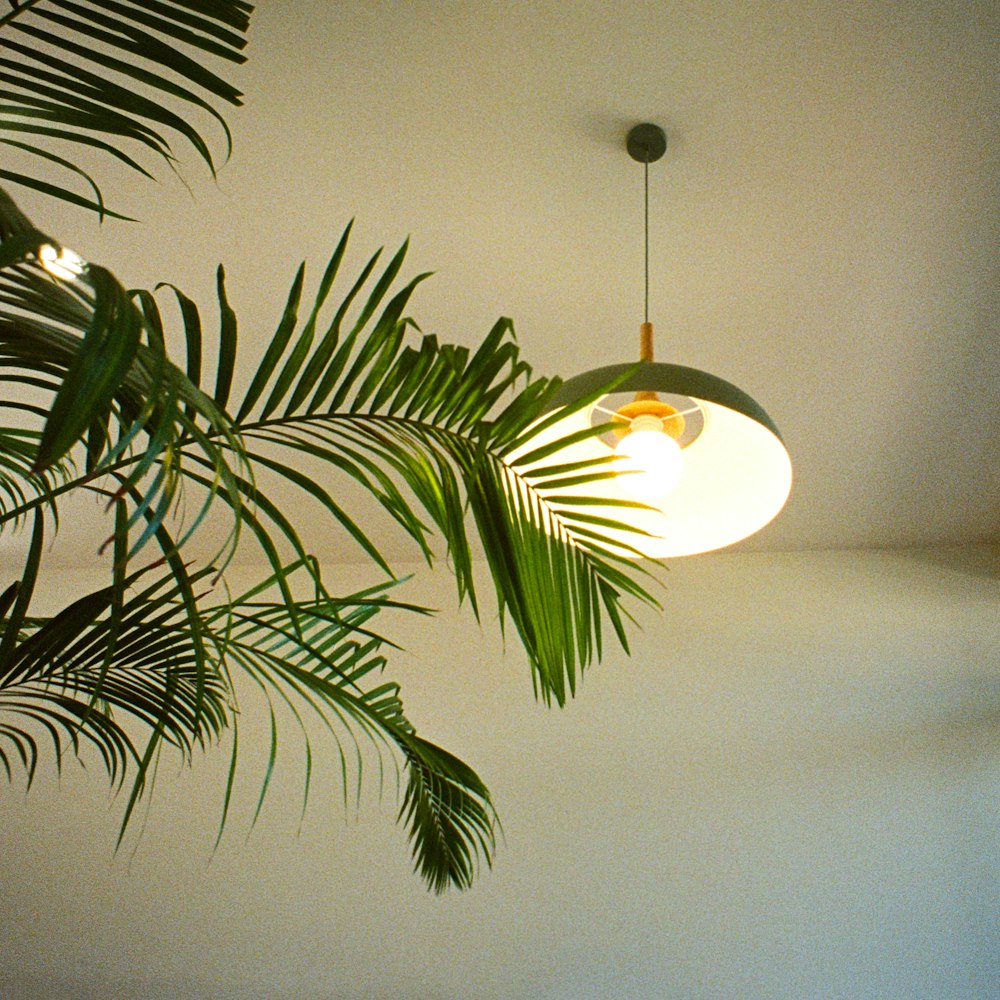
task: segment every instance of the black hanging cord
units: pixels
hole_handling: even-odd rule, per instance
[[[649,193],[649,162],[648,153],[644,161],[644,228],[645,246],[644,295],[644,322],[649,323]]]
[[[649,326],[649,164],[657,161],[663,156],[667,145],[665,133],[661,127],[651,123],[643,123],[632,127],[626,138],[626,147],[632,159],[644,165],[644,234],[645,240],[644,325]]]

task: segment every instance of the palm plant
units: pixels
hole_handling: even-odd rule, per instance
[[[218,269],[219,334],[210,346],[199,307],[176,288],[128,292],[109,271],[77,258],[35,227],[0,191],[0,531],[22,530],[29,539],[24,562],[0,598],[0,762],[11,776],[20,764],[30,781],[49,738],[57,761],[66,749],[94,748],[115,784],[130,782],[122,824],[124,832],[165,748],[190,756],[230,732],[231,760],[222,818],[224,825],[238,765],[236,692],[257,690],[271,713],[270,750],[256,809],[261,810],[279,745],[279,721],[302,730],[306,795],[315,763],[309,717],[331,732],[345,790],[358,739],[369,738],[406,772],[399,817],[408,827],[416,866],[431,888],[466,887],[494,853],[496,816],[486,785],[467,764],[417,735],[404,713],[397,684],[381,680],[389,644],[373,626],[386,608],[425,613],[392,597],[395,575],[369,529],[339,501],[331,483],[345,476],[389,515],[429,564],[441,539],[461,598],[479,613],[470,526],[480,543],[502,622],[509,620],[527,653],[536,694],[563,705],[585,666],[599,658],[608,626],[625,646],[623,597],[651,603],[640,568],[603,543],[602,531],[618,523],[575,489],[608,473],[603,467],[559,462],[560,442],[532,447],[559,380],[533,377],[504,318],[473,352],[418,333],[406,311],[421,274],[398,286],[406,245],[380,269],[380,250],[352,280],[339,284],[349,225],[308,301],[300,265],[269,345],[240,392],[237,322]],[[198,56],[240,60],[250,8],[237,0],[26,0],[0,19],[3,78],[1,130],[32,135],[0,140],[91,185],[91,198],[32,173],[0,170],[5,179],[109,216],[99,185],[50,145],[84,143],[144,172],[128,143],[172,163],[168,129],[185,137],[214,170],[209,144],[170,101],[205,109],[229,131],[208,98],[238,103],[239,94],[200,64]],[[103,497],[109,511],[108,584],[49,617],[30,614],[46,545],[67,496],[81,491]],[[336,597],[274,489],[301,491],[386,574],[384,586]],[[268,577],[237,598],[211,596],[242,540],[259,547],[270,566]],[[229,524],[212,556],[196,567],[183,552],[219,509]],[[167,344],[183,343],[183,365],[173,363]],[[80,43],[80,35],[102,42],[98,56]],[[184,88],[161,73],[165,66],[188,81]],[[324,473],[308,477],[298,466],[315,462]]]

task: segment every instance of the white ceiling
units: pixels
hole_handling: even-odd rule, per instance
[[[643,119],[661,123],[669,136],[666,157],[651,169],[652,318],[657,326],[658,358],[704,368],[735,382],[761,401],[781,428],[795,465],[796,483],[784,515],[747,545],[772,549],[902,545],[995,538],[1000,520],[998,338],[998,7],[990,1],[728,4],[686,2],[378,3],[262,2],[253,22],[248,66],[238,75],[247,107],[232,117],[237,150],[214,188],[189,161],[190,196],[179,183],[125,182],[111,201],[143,218],[143,225],[96,224],[23,199],[38,223],[89,258],[110,264],[132,285],[174,280],[211,306],[214,264],[225,261],[250,368],[254,347],[272,330],[297,262],[308,258],[314,280],[347,220],[356,215],[354,269],[375,246],[412,236],[410,273],[436,271],[412,304],[416,320],[445,339],[474,344],[500,314],[513,316],[524,353],[540,373],[564,375],[634,357],[642,305],[642,170],[623,150],[627,128]]]

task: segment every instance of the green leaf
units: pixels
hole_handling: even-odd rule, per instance
[[[282,317],[275,333],[265,352],[236,416],[237,423],[249,414],[270,380],[292,336],[297,319],[305,273],[305,264],[301,263],[299,267],[287,299]],[[262,420],[276,407],[281,397],[275,400],[276,388],[271,398],[264,408]]]
[[[220,315],[219,357],[217,365],[217,377],[214,398],[220,408],[225,409],[231,388],[235,364],[237,341],[237,316],[228,301],[225,286],[225,269],[220,265],[217,272],[217,291]]]
[[[218,105],[239,106],[241,96],[237,88],[209,67],[218,59],[228,68],[243,61],[251,6],[238,0],[212,0],[208,2],[149,0],[141,4],[114,0],[27,0],[0,17],[0,81],[7,85],[0,114],[0,132],[30,132],[46,145],[26,151],[39,163],[78,173],[73,149],[95,149],[148,177],[152,172],[130,154],[127,144],[136,143],[173,170],[172,136],[180,135],[214,173],[216,156],[190,112],[207,113],[220,129],[227,158],[232,147],[229,127]],[[6,171],[6,180],[100,213],[103,199],[84,199],[58,180],[27,172]],[[104,209],[104,214],[123,217]]]
[[[471,886],[480,858],[491,866],[495,845],[495,812],[488,790],[476,773],[464,763],[440,748],[413,735],[401,741],[407,762],[408,787],[400,812],[400,819],[409,824],[415,867],[433,891],[439,894],[450,886],[465,889]]]
[[[3,631],[0,640],[0,678],[9,675],[13,669],[13,655],[34,589],[40,565],[44,531],[44,518],[42,512],[36,508],[30,545],[22,577],[12,595],[9,589],[5,595],[12,605],[10,617],[3,622]]]
[[[101,418],[114,398],[122,380],[134,361],[139,345],[141,326],[139,318],[120,284],[105,269],[92,266],[88,274],[96,295],[93,316],[76,357],[67,371],[46,422],[35,463],[37,470],[45,469],[61,458],[94,421]]]

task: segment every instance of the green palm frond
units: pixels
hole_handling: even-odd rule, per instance
[[[39,503],[55,508],[59,495],[75,488],[92,488],[108,475],[116,475],[118,497],[142,483],[143,499],[130,513],[128,528],[135,531],[132,556],[151,540],[176,504],[183,481],[181,463],[197,460],[208,469],[209,490],[184,534],[189,536],[201,521],[214,494],[224,491],[237,511],[241,500],[235,479],[246,471],[241,447],[223,411],[167,358],[163,333],[108,271],[67,255],[25,221],[9,198],[0,199],[0,230],[9,234],[0,241],[0,376],[7,388],[0,416],[0,526],[22,520]],[[235,530],[221,548],[231,553],[236,543]],[[71,261],[72,271],[58,262]],[[227,442],[223,452],[215,441]]]
[[[409,785],[398,817],[409,825],[411,842],[417,869],[431,888],[439,894],[449,887],[468,888],[472,883],[480,858],[490,864],[495,848],[496,817],[488,790],[472,769],[448,752],[413,735],[400,740],[407,762]]]
[[[398,685],[383,678],[388,643],[373,628],[383,609],[426,610],[391,600],[387,585],[339,599],[330,595],[286,500],[288,487],[313,503],[389,577],[393,574],[380,539],[337,490],[337,477],[352,480],[396,522],[416,553],[433,562],[442,543],[462,600],[481,614],[474,554],[481,544],[502,623],[510,621],[526,649],[537,696],[563,705],[584,668],[600,658],[607,629],[625,646],[628,603],[653,603],[641,569],[605,544],[604,531],[622,528],[614,504],[595,509],[579,488],[611,474],[606,462],[561,463],[561,442],[534,443],[559,380],[535,377],[519,353],[510,320],[501,319],[474,350],[425,336],[406,315],[412,295],[427,275],[401,280],[406,244],[385,263],[380,251],[335,295],[351,229],[348,225],[310,301],[300,266],[273,337],[243,388],[235,312],[218,269],[219,341],[209,351],[199,309],[178,288],[128,292],[109,271],[82,260],[36,229],[0,188],[0,533],[20,528],[29,541],[17,578],[0,582],[0,768],[32,778],[50,740],[55,754],[96,752],[115,786],[131,777],[120,837],[151,785],[160,752],[172,750],[185,760],[232,728],[231,758],[219,832],[225,827],[237,781],[239,700],[260,696],[272,724],[254,817],[263,809],[287,727],[301,734],[304,811],[316,761],[333,760],[345,793],[360,787],[370,748],[405,774],[398,819],[408,827],[415,867],[433,891],[469,887],[481,863],[492,864],[498,822],[488,789],[470,766],[418,735],[404,713]],[[0,143],[8,153],[0,179],[112,217],[89,164],[93,159],[151,176],[153,167],[174,169],[178,145],[190,146],[212,173],[232,146],[223,111],[240,104],[240,94],[223,76],[242,61],[251,6],[241,0],[14,0],[0,18]],[[47,618],[31,614],[48,543],[64,512],[62,498],[82,490],[102,498],[113,515],[108,584]],[[272,567],[268,578],[239,598],[212,600],[242,531],[258,543]],[[196,568],[182,552],[219,502],[230,519],[215,556]],[[164,298],[176,305],[187,353],[183,370],[170,360]],[[332,739],[336,753],[314,754],[316,734]]]
[[[520,455],[560,382],[531,376],[531,369],[520,357],[509,319],[500,320],[475,351],[441,343],[431,334],[410,343],[412,323],[403,315],[422,274],[392,291],[407,249],[405,243],[380,273],[375,270],[382,251],[372,257],[337,306],[327,307],[350,233],[349,225],[326,267],[313,302],[303,309],[304,266],[299,268],[278,327],[233,417],[251,463],[280,477],[312,498],[381,566],[388,567],[375,542],[336,500],[332,482],[297,471],[293,456],[306,455],[355,480],[399,523],[425,557],[433,558],[430,525],[443,537],[461,596],[479,609],[466,514],[471,513],[493,580],[502,616],[508,615],[529,655],[539,696],[562,704],[574,689],[580,670],[600,656],[605,625],[625,644],[623,598],[655,603],[640,581],[647,571],[602,546],[601,529],[628,527],[616,520],[612,502],[595,514],[577,487],[611,475],[606,462],[564,469],[556,463],[562,441]],[[258,482],[242,484],[246,508],[258,507],[253,529],[276,561],[271,530],[302,556],[302,543]],[[235,344],[221,347],[221,370],[230,374],[236,365]],[[187,344],[198,342],[199,323],[189,309],[185,315]],[[226,396],[215,396],[219,406],[228,404],[232,378],[225,377]]]
[[[420,333],[405,315],[413,292],[426,275],[399,283],[406,245],[381,267],[376,253],[336,302],[333,293],[351,229],[343,234],[311,302],[303,303],[304,267],[299,269],[275,333],[245,391],[239,392],[236,321],[219,269],[219,350],[205,351],[203,323],[195,305],[177,289],[127,293],[105,270],[68,257],[0,198],[0,377],[34,402],[17,403],[16,419],[0,438],[0,528],[31,521],[31,540],[21,580],[0,597],[0,692],[13,688],[7,703],[58,741],[95,740],[112,775],[137,765],[124,823],[143,794],[158,748],[173,745],[184,753],[238,720],[228,703],[244,677],[264,695],[271,720],[271,748],[258,802],[262,807],[288,717],[303,727],[307,789],[313,758],[306,718],[313,714],[336,740],[345,792],[353,759],[360,779],[360,740],[371,740],[405,767],[408,779],[399,817],[408,825],[417,868],[433,889],[470,884],[479,863],[492,861],[495,817],[487,789],[469,767],[416,735],[405,717],[395,683],[370,683],[384,667],[383,643],[365,624],[382,599],[365,594],[339,603],[324,590],[320,571],[270,485],[279,480],[311,499],[385,571],[390,568],[369,528],[340,499],[333,477],[348,476],[389,513],[428,561],[442,538],[462,597],[479,612],[472,537],[480,540],[502,619],[511,621],[527,652],[538,696],[564,704],[584,667],[600,658],[607,627],[625,644],[625,601],[652,602],[639,568],[603,547],[601,529],[618,526],[613,507],[594,515],[576,488],[611,473],[599,462],[559,465],[560,442],[531,444],[559,380],[535,378],[520,356],[509,320],[500,320],[474,351]],[[58,512],[60,496],[84,488],[104,497],[115,512],[112,589],[83,609],[41,623],[27,613],[48,530],[45,509]],[[208,609],[201,589],[218,570],[191,570],[180,553],[210,504],[221,500],[268,557],[278,598],[259,600],[259,591]],[[163,578],[129,603],[127,566],[149,541],[162,553]],[[187,351],[186,372],[167,359],[163,297],[177,304]],[[5,767],[37,757],[37,739],[6,723]],[[152,663],[159,648],[170,650],[175,668],[143,685],[119,672]],[[201,497],[194,522],[178,526],[171,514],[185,487]],[[111,709],[146,726],[146,742],[132,744]],[[72,623],[71,660],[49,663],[60,647],[50,640]],[[293,596],[291,572],[306,574],[315,597],[305,601]],[[323,463],[331,475],[304,472],[302,458]],[[221,568],[235,546],[236,528],[216,563]],[[202,358],[215,352],[218,362],[205,372]],[[223,822],[235,778],[234,752]],[[19,486],[4,494],[3,473]]]
[[[316,722],[334,738],[346,797],[352,768],[360,795],[362,757],[357,742],[361,735],[407,770],[410,779],[400,815],[409,828],[417,869],[434,891],[470,885],[478,863],[493,861],[496,817],[489,794],[477,773],[445,751],[418,737],[403,711],[398,684],[378,680],[385,666],[384,639],[370,629],[372,619],[386,607],[426,613],[424,609],[388,599],[383,586],[338,599],[321,590],[291,608],[283,598],[267,599],[278,581],[274,575],[239,597],[189,614],[183,589],[171,571],[138,588],[148,568],[73,602],[56,616],[43,619],[18,614],[17,601],[30,587],[0,597],[0,764],[11,778],[19,763],[31,784],[41,753],[40,740],[49,738],[57,763],[68,746],[79,755],[87,744],[96,750],[113,782],[121,786],[131,767],[133,778],[122,824],[122,836],[138,802],[148,790],[152,764],[161,747],[169,746],[189,759],[194,747],[217,741],[227,727],[234,729],[233,751],[220,831],[225,824],[237,769],[235,692],[256,687],[267,700],[274,734],[257,802],[256,819],[267,795],[278,752],[277,717],[283,708],[298,724],[306,751],[304,810],[316,760],[330,758],[312,753]],[[190,583],[202,588],[215,573],[210,567],[190,576]],[[302,566],[292,564],[283,571],[289,577]]]
[[[228,690],[218,677],[204,676],[178,622],[183,610],[175,580],[168,573],[126,599],[125,588],[135,584],[146,571],[142,571],[76,600],[52,618],[30,618],[19,613],[18,602],[4,619],[0,659],[0,762],[10,774],[13,754],[20,758],[31,780],[39,754],[37,731],[51,737],[57,762],[66,743],[78,751],[83,740],[97,749],[112,780],[120,785],[130,764],[139,765],[135,788],[141,790],[151,752],[162,740],[189,756],[195,746],[217,738],[228,720]],[[132,733],[137,722],[149,735],[145,747],[138,746]],[[18,599],[29,593],[34,581],[27,576]],[[115,713],[127,714],[133,725],[121,724]],[[26,726],[11,725],[11,716],[30,723]]]
[[[124,217],[106,208],[100,187],[91,175],[70,158],[85,150],[109,157],[146,176],[153,176],[143,161],[157,160],[173,168],[177,139],[189,144],[214,174],[216,159],[202,129],[191,122],[198,113],[207,117],[221,133],[225,156],[230,155],[231,137],[219,105],[240,106],[241,93],[208,65],[242,63],[252,5],[239,0],[214,0],[209,4],[174,0],[22,0],[0,17],[0,143],[41,167],[51,167],[55,180],[20,170],[0,169],[0,178],[106,215]]]
[[[273,728],[282,705],[298,723],[304,742],[306,766],[303,809],[307,801],[313,760],[308,717],[313,716],[336,740],[345,798],[352,781],[361,784],[361,756],[355,741],[357,734],[366,734],[374,747],[388,749],[406,768],[409,782],[399,817],[409,828],[416,868],[434,891],[469,887],[479,862],[491,864],[495,846],[496,816],[488,790],[474,770],[444,750],[418,737],[403,711],[398,683],[377,681],[387,662],[382,651],[386,641],[370,629],[371,620],[386,606],[424,613],[425,609],[399,604],[385,597],[385,585],[343,598],[333,598],[320,588],[312,599],[296,601],[294,613],[284,600],[268,601],[261,596],[278,582],[275,575],[239,598],[209,611],[201,618],[205,634],[230,669],[236,666],[253,681],[268,700]],[[257,807],[258,814],[268,789],[278,751],[277,739],[272,742]],[[340,735],[351,734],[354,753],[348,756]],[[237,761],[234,753],[226,802],[227,809]],[[284,569],[285,578],[300,567],[295,564]]]
[[[43,471],[36,471],[34,465],[41,436],[39,431],[17,426],[5,426],[3,414],[29,416],[41,421],[47,416],[43,409],[32,404],[13,400],[0,400],[0,521],[7,521],[5,528],[14,532],[23,526],[35,504],[40,504],[50,513],[58,526],[58,506],[54,498],[60,487],[77,479],[77,470],[72,461],[64,458]]]

